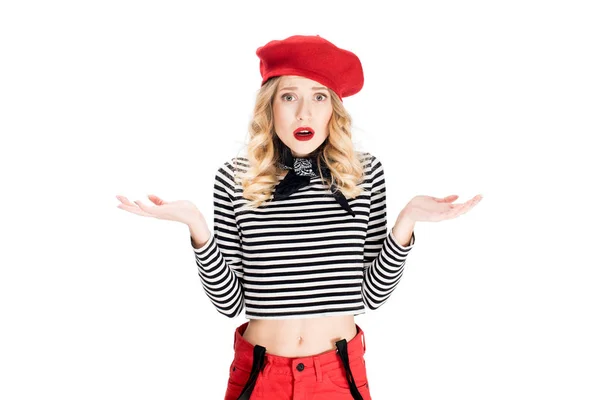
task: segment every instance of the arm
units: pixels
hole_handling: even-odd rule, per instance
[[[414,227],[416,222],[407,217],[404,210],[402,210],[398,217],[394,226],[392,230],[392,233],[397,243],[404,247],[408,247],[412,238],[414,231]]]
[[[210,231],[206,228],[206,223],[202,220],[192,224],[188,225],[191,239],[192,247],[197,250],[205,246],[209,239],[211,235]]]
[[[401,279],[406,259],[415,242],[413,229],[415,225],[405,222],[410,220],[399,218],[394,228],[387,234],[386,194],[384,170],[380,161],[372,155],[371,169],[372,189],[369,219],[364,251],[364,277],[362,289],[363,297],[368,308],[375,310],[386,302]],[[397,239],[393,232],[397,234]]]
[[[190,224],[190,241],[194,252],[199,275],[206,294],[220,313],[230,318],[236,317],[242,312],[244,304],[242,257],[241,242],[234,215],[233,198],[234,178],[233,164],[228,162],[216,172],[214,184],[214,235],[212,235],[199,225]]]

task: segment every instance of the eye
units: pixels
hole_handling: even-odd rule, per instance
[[[319,93],[316,95],[317,99],[320,97],[323,99],[319,101],[324,101],[326,100],[328,96],[322,93]]]
[[[281,96],[281,99],[284,101],[292,101],[293,99],[293,95],[289,94],[285,94]]]

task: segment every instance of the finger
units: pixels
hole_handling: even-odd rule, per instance
[[[451,195],[443,198],[439,198],[433,197],[433,199],[439,202],[447,203],[450,202],[454,201],[460,196],[456,195]]]
[[[131,206],[135,207],[136,206],[132,203],[124,196],[117,195],[116,197],[123,203],[129,206]]]
[[[481,201],[481,196],[479,195],[477,195],[467,202],[465,204],[469,210],[470,209],[472,208]]]
[[[143,211],[138,207],[136,205],[130,206],[122,204],[120,204],[116,207],[123,210],[142,216],[153,217],[153,215],[151,215]]]
[[[480,200],[481,199],[477,196],[465,203],[460,207],[457,210],[455,217],[457,217],[467,212],[473,208]]]
[[[454,218],[458,217],[464,214],[471,209],[471,206],[467,204],[464,205],[464,206],[458,209],[453,217]]]
[[[143,211],[148,214],[153,215],[153,209],[156,207],[150,207],[146,205],[140,201],[139,200],[135,200],[134,203]]]
[[[450,206],[453,208],[466,206],[467,207],[471,207],[477,204],[482,198],[482,196],[480,195],[476,195],[468,201],[464,203],[458,204],[451,204]]]
[[[148,197],[154,204],[161,205],[167,204],[169,202],[167,202],[155,195],[150,194]]]

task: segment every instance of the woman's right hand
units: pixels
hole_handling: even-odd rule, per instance
[[[116,205],[119,208],[141,216],[153,217],[159,219],[175,221],[183,223],[189,226],[197,223],[199,219],[203,222],[205,222],[202,214],[192,202],[185,200],[180,200],[168,202],[154,195],[147,195],[151,202],[155,204],[154,206],[148,206],[137,200],[132,203],[125,196],[117,195],[117,199],[123,204]]]

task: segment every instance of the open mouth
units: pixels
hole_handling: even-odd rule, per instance
[[[310,128],[306,127],[302,127],[297,129],[294,131],[294,137],[299,140],[307,140],[311,139],[314,135],[314,131]]]

